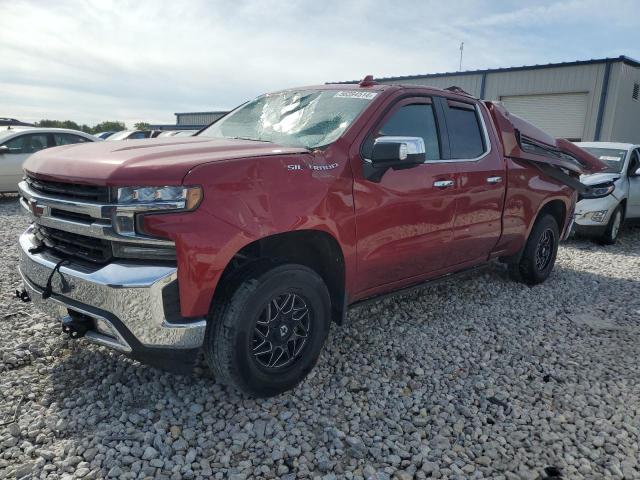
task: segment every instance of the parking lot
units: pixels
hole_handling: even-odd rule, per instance
[[[100,347],[68,342],[54,321],[11,295],[19,285],[16,238],[28,223],[14,198],[0,201],[0,240],[2,248],[0,319],[0,478],[101,478],[250,478],[525,478],[639,478],[640,373],[638,368],[640,324],[640,228],[626,228],[616,246],[602,247],[585,240],[571,240],[560,249],[556,268],[548,282],[532,288],[511,281],[499,266],[457,282],[447,282],[401,297],[352,309],[347,327],[333,327],[316,370],[294,391],[269,400],[250,400],[215,384],[204,364],[193,377],[179,377],[136,363]]]

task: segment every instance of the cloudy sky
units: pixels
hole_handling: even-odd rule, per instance
[[[360,78],[369,73],[379,77],[458,70],[459,42],[465,43],[463,69],[501,67],[625,55],[640,59],[640,32],[637,0],[500,1],[496,0],[403,1],[329,0],[173,0],[169,1],[117,0],[0,0],[0,115],[32,121],[49,118],[92,124],[105,120],[121,120],[132,126],[134,122],[174,123],[173,112],[227,109],[266,91],[301,85]]]

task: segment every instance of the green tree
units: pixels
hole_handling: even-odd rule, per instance
[[[63,128],[83,131],[84,132],[93,134],[106,131],[119,131],[127,129],[124,122],[114,121],[104,121],[92,127],[86,124],[80,125],[75,122],[68,120],[63,121],[44,119],[34,124],[38,127],[49,128]]]
[[[108,131],[121,131],[126,129],[124,122],[114,121],[105,121],[91,127],[91,133],[98,133]]]
[[[145,122],[139,122],[134,124],[134,128],[137,130],[149,130],[150,128],[150,124]]]
[[[69,120],[62,121],[56,120],[51,120],[45,119],[35,123],[36,127],[53,128],[65,128],[69,129],[80,130],[81,128],[77,123]]]

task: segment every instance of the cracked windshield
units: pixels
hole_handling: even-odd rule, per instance
[[[312,149],[328,145],[338,139],[353,121],[377,94],[375,92],[321,90],[301,90],[284,92],[262,96],[248,103],[203,131],[200,135],[221,138],[230,138],[266,141],[289,147],[301,147]]]

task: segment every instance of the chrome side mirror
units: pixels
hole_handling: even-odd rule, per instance
[[[0,154],[3,154],[10,153],[10,151],[11,151],[9,147],[5,145],[1,145],[3,146],[0,146]]]
[[[424,163],[426,156],[426,150],[424,140],[420,137],[385,136],[375,139],[371,155],[371,163],[374,168],[391,168],[398,169],[409,168]]]

